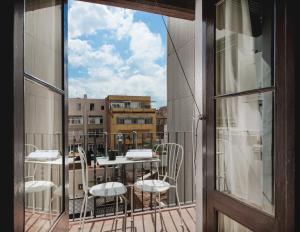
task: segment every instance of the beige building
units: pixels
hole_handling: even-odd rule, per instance
[[[149,146],[156,141],[156,110],[153,108],[151,108],[151,97],[147,96],[123,96],[111,95],[106,98],[107,116],[107,125],[108,133],[110,134],[109,139],[109,143],[110,149],[116,149],[118,141],[122,140],[122,143],[126,146],[125,149],[134,146],[136,142],[138,147],[145,146]],[[122,136],[118,138],[118,134],[122,134]],[[137,140],[134,140],[135,136],[137,136]]]
[[[168,111],[167,106],[162,106],[164,107],[160,107],[156,112],[156,125],[157,135],[158,139],[162,140],[163,139],[168,135],[166,135],[167,131],[167,115]]]
[[[87,95],[84,95],[84,98],[69,98],[69,143],[71,147],[81,145],[83,145],[89,149],[93,149],[93,145],[96,141],[98,151],[103,152],[105,145],[105,141],[103,133],[107,131],[106,114],[106,105],[104,99],[91,99],[87,98]]]

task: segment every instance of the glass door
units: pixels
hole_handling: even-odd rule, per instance
[[[66,143],[65,136],[66,132],[64,120],[65,120],[65,105],[66,89],[64,63],[64,4],[62,0],[25,0],[24,25],[24,100],[25,132],[24,165],[25,207],[25,231],[47,231],[56,224],[66,210],[65,189],[65,151]]]
[[[283,122],[285,109],[279,106],[284,104],[283,97],[284,86],[282,84],[285,77],[276,72],[279,68],[276,63],[285,55],[279,50],[279,44],[285,42],[279,38],[277,28],[284,20],[278,17],[283,10],[277,6],[277,1],[269,0],[222,0],[220,1],[205,1],[203,9],[204,20],[205,62],[205,106],[207,117],[205,124],[204,161],[205,167],[205,190],[204,194],[205,204],[204,227],[206,231],[234,232],[247,231],[285,231],[279,229],[284,223],[285,217],[282,206],[286,203],[287,193],[285,189],[288,183],[283,174],[287,171],[286,158],[283,153],[284,145],[281,141],[285,139]]]

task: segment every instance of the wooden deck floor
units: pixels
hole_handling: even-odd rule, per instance
[[[178,210],[173,208],[174,209],[164,209],[162,215],[163,226],[165,231],[172,232],[181,232],[180,225],[180,219]],[[137,232],[154,232],[154,212],[146,212],[134,215],[134,223],[137,229]],[[114,229],[113,220],[111,219],[102,219],[98,220],[92,219],[94,220],[87,220],[84,227],[84,232],[102,232],[109,231]],[[195,225],[195,211],[194,207],[184,207],[182,211],[184,223],[184,232],[196,232]],[[69,232],[78,232],[78,226],[79,228],[78,222],[70,222]],[[159,214],[157,214],[157,231],[161,231],[161,224]],[[122,220],[120,219],[117,226],[119,230],[122,226]],[[130,224],[130,219],[128,216],[127,221],[127,226],[131,225]],[[129,227],[126,231],[130,231]]]

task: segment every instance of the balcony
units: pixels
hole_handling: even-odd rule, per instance
[[[127,186],[127,192],[126,196],[129,201],[127,206],[128,212],[128,220],[130,220],[130,216],[134,214],[134,223],[138,227],[138,231],[153,231],[150,229],[153,224],[154,199],[152,194],[140,191],[131,187],[137,179],[157,178],[155,165],[146,161],[139,163],[120,165],[100,166],[97,160],[104,158],[113,152],[117,156],[123,157],[129,148],[150,148],[154,149],[158,144],[170,142],[177,143],[183,146],[184,150],[184,156],[178,180],[180,204],[184,207],[183,213],[185,224],[187,231],[194,231],[194,216],[195,196],[192,147],[190,143],[191,139],[191,132],[185,132],[145,133],[134,132],[126,134],[109,134],[105,133],[93,134],[81,134],[75,138],[70,132],[69,139],[69,217],[71,225],[70,231],[79,226],[77,224],[83,199],[83,190],[81,165],[77,151],[78,146],[83,147],[87,155],[88,163],[89,186],[91,186],[109,181],[116,181],[121,182]],[[57,217],[61,206],[60,198],[55,197],[52,203],[52,208],[49,212],[47,192],[34,195],[35,199],[30,197],[26,197],[26,231],[34,231],[38,227],[49,227],[50,211],[53,218]],[[118,198],[114,197],[106,198],[92,198],[88,200],[86,224],[86,228],[109,228],[112,224],[112,218],[115,214],[116,201],[119,201],[119,214],[124,214],[124,203]],[[165,224],[169,231],[174,231],[169,228],[177,228],[176,222],[178,222],[178,205],[175,195],[175,189],[171,189],[161,195],[163,214],[163,224]],[[34,141],[42,141],[46,135],[38,134],[31,134],[26,136]],[[54,165],[49,175],[53,179],[53,173],[57,173],[60,177],[60,169],[54,170]],[[164,156],[160,156],[160,163],[166,168],[167,163]],[[42,172],[42,167],[38,167],[34,172],[38,173]],[[60,182],[55,183],[56,186],[61,186]],[[51,199],[55,194],[55,190],[51,194]],[[159,218],[156,226],[160,226]],[[53,141],[60,141],[59,137]],[[131,200],[133,203],[131,208]]]

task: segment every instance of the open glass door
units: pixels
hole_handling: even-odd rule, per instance
[[[277,66],[282,55],[279,44],[286,42],[278,38],[279,25],[284,22],[281,17],[282,9],[277,6],[277,1],[267,0],[224,0],[220,1],[205,1],[203,11],[205,24],[204,29],[205,72],[206,96],[205,106],[207,115],[205,140],[205,191],[204,195],[205,205],[204,227],[206,231],[234,232],[247,231],[284,231],[284,226],[288,211],[285,207],[288,192],[286,187],[288,183],[285,175],[288,171],[287,162],[282,141],[285,137],[284,124],[284,108],[279,106],[284,104],[284,76],[277,72],[281,67]]]
[[[65,107],[66,89],[64,58],[64,35],[66,30],[64,30],[64,2],[61,0],[25,0],[24,25],[24,86],[25,144],[24,152],[25,202],[25,231],[47,231],[59,224],[60,228],[67,228],[67,224],[64,221],[65,227],[58,223],[66,220],[65,211],[67,210],[66,206],[65,191],[66,182],[65,177],[66,170],[65,165],[65,147],[67,147],[65,137],[67,133],[64,120],[66,111]]]

